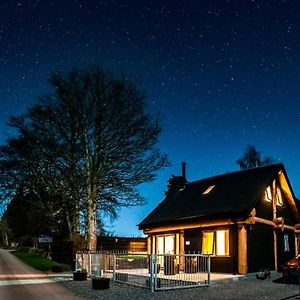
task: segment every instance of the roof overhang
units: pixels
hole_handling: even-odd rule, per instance
[[[168,224],[156,225],[152,227],[143,229],[145,235],[146,234],[150,234],[167,232],[174,231],[178,231],[186,229],[204,228],[208,227],[225,226],[237,224],[243,220],[242,218],[215,218],[213,219],[201,220],[190,222],[181,223],[175,224]]]
[[[288,178],[284,169],[283,168],[280,172],[279,170],[278,177],[279,183],[281,187],[284,197],[286,200],[292,214],[296,221],[296,222],[300,222],[300,217],[298,209],[295,200],[296,202],[296,198],[292,189]]]

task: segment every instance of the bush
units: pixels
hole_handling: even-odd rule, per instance
[[[68,265],[60,264],[53,264],[52,267],[52,272],[56,272],[58,273],[66,271],[70,271],[70,267]]]
[[[97,290],[108,289],[110,286],[110,279],[108,278],[102,277],[98,277],[100,278],[92,278],[92,288]]]
[[[70,271],[71,269],[68,265],[60,264],[56,262],[36,254],[31,251],[32,250],[26,249],[21,250],[13,251],[12,254],[13,254],[27,264],[38,270],[45,272],[49,272],[50,271],[55,272],[59,272]]]

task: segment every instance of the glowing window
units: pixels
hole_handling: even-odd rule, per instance
[[[265,191],[265,200],[269,202],[273,201],[272,200],[272,195],[271,188],[269,185]]]
[[[164,251],[165,255],[166,253],[170,254],[174,254],[174,248],[175,240],[175,236],[166,236],[165,239],[165,247]]]
[[[174,254],[175,246],[175,236],[173,235],[165,235],[161,236],[157,236],[156,245],[158,254]]]
[[[215,185],[211,185],[213,186],[210,186],[201,194],[206,195],[215,187]]]
[[[164,237],[160,236],[158,237],[157,238],[157,253],[160,254],[164,254]]]
[[[210,254],[210,255],[214,254],[214,232],[205,232],[203,233],[202,250],[202,254]]]
[[[283,205],[283,203],[281,191],[279,187],[277,187],[276,190],[276,205],[281,206]]]
[[[220,231],[216,231],[216,255],[229,255],[229,231],[227,230],[218,230]]]
[[[203,233],[202,248],[202,254],[208,254],[212,255],[221,256],[229,255],[229,230],[216,230],[218,231],[205,232]]]

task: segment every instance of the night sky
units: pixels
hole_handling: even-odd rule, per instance
[[[187,162],[187,178],[191,181],[231,171],[238,170],[237,159],[242,156],[248,144],[254,144],[264,157],[268,155],[280,162],[284,163],[296,195],[300,198],[300,183],[299,178],[300,160],[300,1],[236,0],[211,1],[207,0],[108,1],[84,0],[73,1],[43,0],[10,1],[0,0],[0,141],[2,145],[11,133],[6,125],[7,119],[11,114],[21,113],[41,95],[50,91],[47,79],[52,72],[59,71],[66,72],[73,68],[95,63],[110,69],[117,75],[124,71],[146,92],[149,112],[161,113],[163,130],[158,147],[169,156],[172,166],[159,172],[157,180],[141,186],[142,195],[149,201],[147,206],[121,210],[120,216],[108,229],[119,235],[133,236],[141,235],[136,226],[163,198],[168,179],[172,173],[180,176],[182,160]]]

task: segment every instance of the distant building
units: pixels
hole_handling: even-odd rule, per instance
[[[98,237],[97,242],[97,250],[100,251],[102,250],[105,251],[126,252],[131,253],[146,253],[147,251],[147,238],[143,238],[117,237]]]

